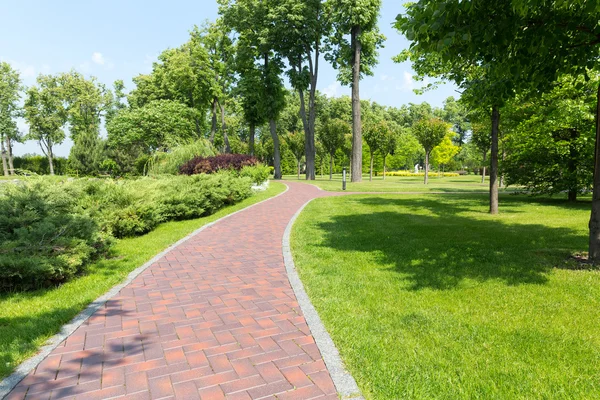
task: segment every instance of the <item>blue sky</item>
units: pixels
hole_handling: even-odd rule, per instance
[[[0,14],[4,17],[0,28],[0,60],[9,62],[20,71],[25,84],[32,85],[38,73],[54,73],[67,71],[73,68],[87,75],[95,76],[102,82],[110,86],[115,79],[123,79],[128,89],[132,87],[131,78],[141,73],[150,73],[152,63],[160,52],[169,47],[177,47],[187,40],[188,32],[193,26],[207,20],[215,20],[217,16],[217,0],[198,0],[194,1],[178,0],[163,1],[151,0],[102,0],[75,1],[71,0],[32,0],[23,2],[11,1],[0,2]],[[380,62],[373,77],[366,77],[361,84],[361,96],[385,105],[395,106],[426,101],[439,107],[445,98],[452,95],[458,97],[452,86],[446,85],[423,95],[417,95],[411,90],[420,83],[412,81],[412,71],[409,64],[396,64],[390,59],[408,46],[408,42],[391,27],[397,14],[403,9],[397,0],[383,0],[380,21],[380,29],[387,38],[384,49],[380,50]],[[321,91],[332,97],[350,93],[348,88],[340,86],[336,81],[336,73],[327,62],[322,62],[318,86]],[[15,146],[15,154],[32,153],[42,154],[34,141]],[[56,155],[67,156],[71,144],[68,140],[56,149]],[[26,132],[27,126],[21,121],[21,129]]]

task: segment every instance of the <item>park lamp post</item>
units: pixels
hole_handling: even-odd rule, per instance
[[[342,188],[344,190],[346,190],[346,167],[343,167]]]

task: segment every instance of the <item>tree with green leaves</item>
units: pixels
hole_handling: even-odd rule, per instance
[[[196,127],[196,122],[199,118],[197,110],[189,107],[182,103],[170,100],[155,100],[142,107],[123,110],[110,120],[107,126],[108,138],[111,145],[128,147],[133,146],[140,146],[147,154],[160,149],[166,150],[181,144],[190,142],[197,138]]]
[[[305,139],[304,135],[297,132],[289,132],[283,137],[289,149],[294,156],[297,163],[297,174],[299,180],[300,178],[301,166],[301,162],[304,155]]]
[[[452,129],[456,134],[453,139],[458,146],[461,146],[468,141],[468,134],[471,128],[468,116],[468,110],[464,103],[456,100],[451,96],[444,100],[443,109],[443,114],[442,119],[452,124]]]
[[[393,122],[386,124],[390,127],[384,131],[384,135],[381,142],[379,146],[379,151],[383,158],[383,179],[385,179],[386,174],[387,166],[386,162],[387,158],[390,154],[394,154],[398,144],[398,131],[399,129]]]
[[[42,151],[48,160],[50,174],[54,176],[53,152],[54,146],[63,142],[65,138],[65,133],[63,129],[68,119],[68,113],[63,100],[63,95],[59,76],[47,75],[40,75],[37,79],[37,86],[33,86],[28,89],[24,106],[25,111],[24,116],[29,125],[29,132],[26,136],[27,139],[36,140],[40,146]]]
[[[97,132],[89,131],[84,131],[79,134],[75,140],[74,144],[71,148],[68,160],[69,169],[80,175],[95,175],[99,173],[101,165],[106,158],[106,145],[104,140],[100,138]]]
[[[362,131],[360,93],[359,89],[360,79],[365,75],[372,75],[372,69],[377,63],[378,50],[382,45],[385,38],[379,31],[377,23],[382,0],[329,0],[327,4],[328,8],[327,12],[331,19],[332,27],[332,32],[328,43],[330,50],[326,57],[338,71],[338,80],[343,84],[351,85],[352,91],[352,121],[353,137],[352,141],[351,182],[360,182],[362,178]]]
[[[448,124],[440,119],[434,118],[418,120],[413,126],[412,129],[413,134],[422,146],[425,152],[425,169],[424,184],[428,184],[428,177],[430,157],[432,150],[442,142],[444,138],[448,133]]]
[[[335,155],[338,149],[342,149],[347,135],[351,134],[351,126],[346,122],[338,118],[333,118],[325,121],[320,127],[318,134],[319,139],[322,145],[329,156],[330,165],[329,166],[329,179],[332,180],[334,160]]]
[[[19,102],[23,88],[18,71],[14,70],[7,62],[0,62],[0,142],[2,159],[4,175],[14,174],[14,170],[12,152],[12,146],[15,141],[19,141],[20,137],[15,120],[21,115],[22,111]]]
[[[274,148],[274,179],[282,179],[280,145],[276,122],[285,105],[285,90],[281,77],[284,65],[281,55],[276,52],[276,45],[273,40],[271,3],[258,0],[219,0],[219,11],[225,25],[237,33],[235,69],[242,77],[247,74],[252,78],[247,87],[256,88],[259,95],[260,102],[254,105],[252,100],[248,105],[256,108],[256,120],[264,119],[268,122]]]
[[[380,120],[365,124],[364,135],[364,139],[369,147],[370,162],[369,173],[369,180],[372,181],[373,173],[373,167],[374,155],[377,151],[381,151],[386,144],[388,136],[390,136],[390,129],[385,121]]]
[[[443,172],[445,165],[451,162],[454,157],[458,154],[460,150],[459,146],[453,143],[453,139],[458,135],[454,132],[448,132],[443,138],[440,144],[435,147],[431,153],[431,161],[432,165],[437,166],[439,172],[439,167],[441,167]]]

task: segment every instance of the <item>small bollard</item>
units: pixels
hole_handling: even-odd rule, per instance
[[[343,181],[342,189],[345,190],[346,190],[346,169],[344,166],[343,171],[343,178],[342,183]]]

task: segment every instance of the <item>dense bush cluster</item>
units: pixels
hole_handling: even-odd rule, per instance
[[[252,179],[224,172],[211,175],[177,176],[120,181],[92,179],[65,180],[40,178],[17,183],[0,185],[0,290],[19,290],[43,287],[63,282],[84,271],[86,264],[106,251],[112,239],[144,234],[152,230],[161,222],[190,219],[212,214],[223,206],[238,202],[251,195]]]
[[[424,172],[415,173],[411,171],[405,171],[401,170],[399,171],[388,171],[386,172],[386,176],[409,177],[422,177],[424,176]],[[456,177],[461,175],[461,173],[453,172],[441,172],[438,174],[445,177]],[[438,175],[434,172],[430,172],[430,176],[433,175]],[[379,174],[381,175],[384,173],[380,172]]]
[[[202,174],[202,173],[209,174],[224,170],[231,170],[240,171],[245,167],[258,165],[258,160],[252,156],[241,154],[220,154],[220,155],[209,157],[204,157],[198,156],[185,163],[180,166],[180,173],[185,175]]]

